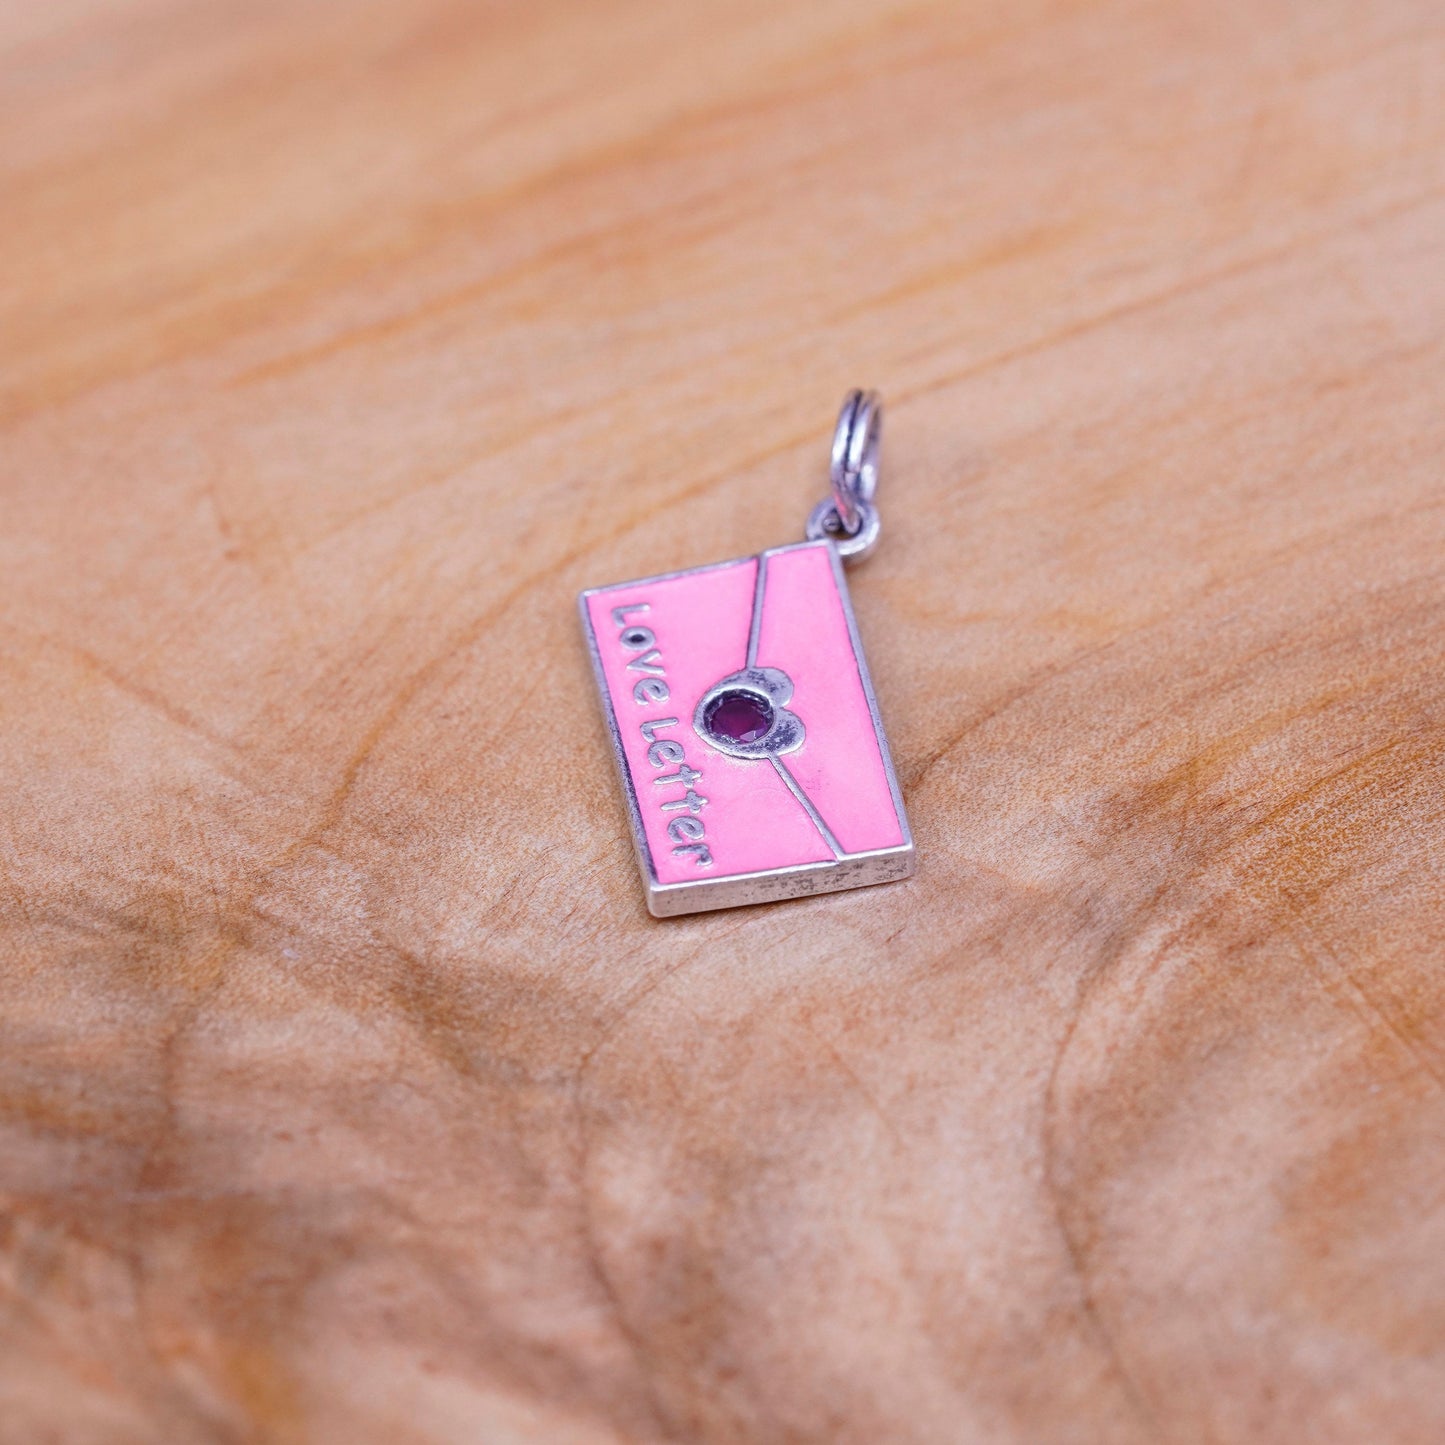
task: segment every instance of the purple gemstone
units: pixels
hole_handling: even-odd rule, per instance
[[[766,735],[773,722],[773,710],[771,704],[763,697],[752,692],[728,692],[713,700],[706,709],[704,721],[709,731],[716,736],[738,744],[750,744],[758,741]]]

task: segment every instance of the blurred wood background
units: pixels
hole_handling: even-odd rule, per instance
[[[1445,1439],[1445,12],[1430,0],[731,0],[481,3],[476,0],[10,0],[0,14],[0,1430],[2,1445],[726,1442],[993,1445],[1430,1442]],[[738,555],[801,535],[841,393],[855,383],[885,392],[884,546],[852,585],[921,854],[912,884],[663,924],[645,915],[572,602],[579,587]]]

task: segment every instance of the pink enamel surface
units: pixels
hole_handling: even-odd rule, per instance
[[[795,694],[789,706],[803,721],[807,732],[803,747],[783,760],[846,852],[859,852],[900,845],[903,835],[852,646],[827,542],[778,553],[766,558],[764,605],[757,664],[784,668],[795,683]]]
[[[663,883],[694,881],[833,859],[831,851],[767,759],[741,760],[728,757],[701,741],[691,727],[698,699],[715,683],[744,666],[751,625],[757,558],[748,558],[701,572],[663,580],[645,580],[600,590],[587,599],[588,610],[657,877]],[[661,804],[682,797],[682,784],[658,785],[654,779],[677,771],[676,763],[654,768],[640,724],[671,716],[679,723],[656,734],[684,745],[686,765],[703,773],[692,787],[708,801],[698,815],[714,860],[712,867],[701,867],[693,856],[675,856],[666,824],[683,813],[663,811]],[[636,681],[647,674],[627,668],[638,655],[622,646],[618,634],[632,624],[652,629],[670,696],[667,702],[639,704],[632,694]],[[612,608],[644,603],[649,611],[631,613],[621,627],[612,621]]]

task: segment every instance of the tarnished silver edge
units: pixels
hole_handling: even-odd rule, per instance
[[[759,904],[904,880],[914,873],[915,850],[911,841],[884,849],[844,855],[838,858],[762,871],[647,886],[647,909],[658,918],[725,908]]]
[[[739,563],[801,549],[817,547],[819,542],[807,540],[783,544],[758,553],[750,554],[725,560],[632,579],[625,579],[584,589],[579,595],[580,600],[597,594],[649,583],[675,580],[683,577],[735,566]]]

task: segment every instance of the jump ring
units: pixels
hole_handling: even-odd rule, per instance
[[[878,459],[881,440],[882,404],[877,392],[853,390],[846,396],[835,427],[830,464],[830,481],[835,503],[845,531],[850,535],[857,532],[860,525],[859,503],[873,501],[878,479]]]
[[[805,534],[810,541],[831,540],[840,557],[849,564],[865,560],[876,548],[881,534],[881,520],[876,505],[870,501],[858,501],[859,527],[850,535],[845,529],[833,498],[825,498],[815,506],[808,520]]]

